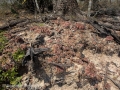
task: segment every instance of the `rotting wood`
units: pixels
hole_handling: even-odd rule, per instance
[[[120,39],[115,31],[106,27],[107,26],[100,25],[98,21],[94,20],[91,18],[89,18],[89,22],[99,33],[104,34],[110,36],[112,36],[117,43],[120,44]]]
[[[118,20],[111,20],[107,19],[109,20],[106,19],[101,20],[104,22],[113,23],[120,23],[120,21]]]
[[[117,30],[115,31],[120,31],[120,26],[114,26],[114,25],[110,23],[106,23],[100,22],[99,24],[102,26],[112,29]]]
[[[28,49],[26,52],[26,54],[23,60],[22,64],[25,65],[27,62],[27,60],[28,62],[30,58],[33,62],[34,60],[34,55],[36,55],[49,50],[49,48],[44,48],[34,49],[32,46],[29,48]]]
[[[96,11],[93,11],[91,14],[91,16],[97,16],[95,17],[99,16],[98,17],[103,15],[114,16],[119,16],[120,15],[118,10],[113,8],[106,8],[108,9],[104,8],[102,8]],[[98,6],[101,7],[101,5]]]
[[[29,27],[24,27],[26,28],[21,28],[14,30],[16,31],[11,31],[10,33],[14,34],[24,31],[29,29]]]
[[[27,19],[14,19],[16,20],[7,21],[9,22],[5,24],[1,26],[0,25],[0,30],[2,30],[6,29],[10,27],[12,27],[18,24],[19,23],[25,22]]]
[[[26,25],[31,21],[29,20],[24,21],[26,22],[21,22],[16,25],[16,26],[21,27],[25,26]]]

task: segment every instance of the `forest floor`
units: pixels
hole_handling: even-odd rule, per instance
[[[35,55],[35,58],[33,63],[31,63],[35,65],[31,68],[33,69],[33,71],[29,70],[27,66],[31,67],[28,63],[32,61],[28,61],[26,66],[20,66],[18,70],[18,71],[21,76],[20,84],[15,86],[9,85],[8,89],[11,90],[66,90],[120,90],[120,45],[114,41],[113,37],[111,36],[107,36],[101,37],[103,36],[98,35],[95,29],[92,25],[79,21],[80,22],[70,21],[66,21],[58,17],[56,20],[50,20],[46,23],[42,22],[34,22],[26,24],[22,26],[18,25],[9,28],[8,30],[4,31],[4,35],[7,39],[8,41],[1,53],[0,56],[1,68],[7,69],[11,68],[15,64],[9,55],[15,53],[19,48],[27,52],[28,48],[29,48],[31,43],[33,44],[33,48],[37,48],[35,49],[42,48],[49,48],[49,50],[39,54],[40,55]],[[4,21],[7,21],[14,18],[9,16],[6,16],[5,20],[1,18],[0,22],[0,26],[4,25]],[[28,16],[26,15],[29,19],[35,17],[32,15]],[[120,30],[116,32],[120,35]],[[4,63],[3,61],[3,57],[5,58]],[[23,18],[25,17],[21,17],[19,18]]]

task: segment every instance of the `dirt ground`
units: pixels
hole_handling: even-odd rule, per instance
[[[30,47],[30,43],[32,43],[34,48],[49,48],[50,50],[41,54],[36,57],[39,59],[35,59],[34,64],[34,72],[29,71],[25,71],[25,67],[21,67],[21,71],[17,71],[19,72],[23,71],[24,73],[22,75],[21,84],[20,86],[16,88],[12,88],[10,87],[7,89],[12,90],[119,90],[120,88],[120,45],[116,43],[112,37],[113,36],[107,36],[103,37],[97,34],[95,29],[94,28],[94,27],[89,24],[79,21],[80,22],[70,21],[65,21],[62,19],[58,17],[57,20],[49,20],[49,21],[45,23],[37,22],[30,23],[22,27],[18,26],[13,27],[6,31],[6,37],[8,38],[9,42],[8,44],[3,51],[3,53],[0,57],[7,55],[7,53],[11,52],[15,52],[18,48],[21,48],[25,50],[25,51]],[[1,25],[5,22],[1,19],[0,24]],[[12,62],[11,60],[7,60],[10,62],[8,64]],[[120,31],[117,32],[120,33]]]

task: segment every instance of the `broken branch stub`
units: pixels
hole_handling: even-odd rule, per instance
[[[23,60],[22,64],[23,66],[30,60],[34,61],[34,56],[42,53],[49,50],[49,48],[43,48],[35,49],[32,47],[28,48],[28,50],[26,52],[26,54]]]

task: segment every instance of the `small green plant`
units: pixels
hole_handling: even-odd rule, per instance
[[[13,54],[13,58],[16,62],[20,62],[25,55],[25,52],[23,50],[19,49],[14,53]]]
[[[16,85],[20,85],[21,83],[20,82],[22,78],[21,76],[18,76],[17,68],[15,67],[12,68],[6,71],[0,70],[0,83],[1,85],[6,84]],[[6,88],[7,87],[1,86],[0,85],[1,90],[5,90]]]
[[[17,71],[19,67],[19,62],[21,61],[25,54],[23,50],[19,49],[14,53],[12,54],[13,58],[16,62],[18,64],[14,64],[16,65],[11,68],[7,70],[0,69],[0,84],[9,84],[16,85],[20,85],[20,81],[22,77],[18,76],[18,71]],[[6,59],[7,58],[3,58],[5,62]]]
[[[0,83],[4,83],[5,85],[5,83],[12,84],[16,85],[20,83],[21,77],[16,76],[18,75],[17,68],[14,67],[6,71],[0,70]]]
[[[13,68],[10,69],[6,71],[2,71],[1,69],[0,74],[1,72],[0,77],[0,81],[5,82],[13,81],[18,73],[17,73],[15,69],[17,69],[13,67]]]
[[[23,77],[16,77],[15,79],[10,82],[10,84],[15,85],[20,85],[21,83],[20,82],[22,78]]]
[[[0,68],[0,85],[4,84],[5,84],[20,85],[20,81],[22,77],[18,76],[19,75],[17,69],[18,71],[19,65],[19,63],[25,55],[25,52],[23,50],[19,49],[17,51],[12,54],[13,58],[17,64],[16,64],[12,67],[9,69],[9,68],[6,70],[2,70],[4,69]],[[4,35],[5,32],[0,32],[0,52],[2,52],[4,48],[7,43],[7,40],[5,36]],[[4,57],[2,61],[6,61],[8,59]],[[1,87],[1,85],[0,88],[4,88],[5,87]]]
[[[2,52],[7,42],[8,41],[4,35],[5,32],[0,32],[0,54]]]

